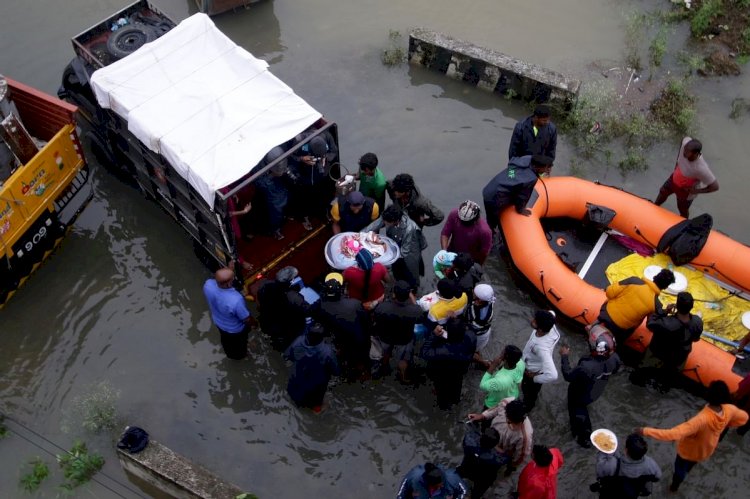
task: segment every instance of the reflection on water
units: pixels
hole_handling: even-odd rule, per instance
[[[192,253],[190,241],[157,206],[95,169],[96,196],[56,255],[36,273],[0,314],[0,407],[57,441],[69,442],[74,436],[60,433],[59,418],[68,403],[95,380],[108,380],[121,391],[119,409],[127,422],[145,427],[154,438],[261,497],[339,497],[345,494],[376,498],[391,496],[405,470],[428,459],[454,465],[460,462],[463,415],[482,406],[478,371],[466,375],[462,406],[446,413],[436,410],[429,387],[402,387],[391,379],[365,384],[335,384],[323,415],[297,410],[285,395],[287,367],[261,336],[254,339],[252,359],[236,363],[225,359],[200,289],[208,274]],[[469,197],[477,200],[487,179],[503,168],[513,123],[527,114],[527,108],[415,67],[385,68],[379,58],[391,28],[406,33],[411,25],[433,28],[559,70],[581,70],[593,59],[618,59],[622,43],[620,1],[547,2],[543,0],[370,2],[356,1],[285,2],[278,0],[216,17],[216,23],[241,45],[272,62],[272,70],[313,105],[340,124],[343,162],[352,166],[365,151],[375,151],[388,178],[404,170],[413,173],[422,191],[446,211]],[[67,40],[124,4],[121,0],[74,0],[65,4],[76,16],[52,16],[59,3],[4,1],[0,25],[0,68],[6,74],[54,93],[63,67],[73,54]],[[740,158],[750,157],[745,122],[726,119],[732,98],[747,95],[750,81],[746,75],[734,80],[701,80],[700,137],[723,190],[697,198],[695,212],[711,211],[718,227],[747,242],[750,234],[737,207],[743,204],[750,173]],[[695,414],[702,402],[677,390],[663,396],[629,385],[625,372],[611,380],[604,398],[591,407],[593,424],[613,428],[622,439],[635,425],[671,426]],[[578,448],[568,435],[564,381],[545,388],[531,418],[538,441],[561,448],[567,460],[559,478],[559,497],[592,497],[586,486],[593,481],[595,453]],[[731,433],[710,461],[698,465],[681,491],[682,497],[727,497],[749,484],[742,465],[748,461],[747,445]],[[486,269],[499,297],[490,354],[498,354],[507,342],[523,347],[535,304],[494,258]],[[671,168],[675,150],[667,145],[653,150],[651,170],[623,179],[614,166],[588,165],[587,176],[623,185],[641,195],[651,196]],[[86,438],[109,459],[105,471],[124,480],[107,436]],[[672,444],[650,442],[651,454],[670,477],[674,452]],[[162,0],[155,3],[178,20],[194,11],[192,0]],[[561,136],[555,174],[567,172],[573,155]],[[562,328],[575,360],[584,352],[583,335]],[[439,228],[427,228],[428,256],[439,248]],[[20,466],[18,450],[6,454],[4,442],[0,455],[12,470]],[[0,496],[17,497],[14,479],[0,482]],[[509,491],[513,480],[502,480],[497,494]],[[653,496],[662,497],[666,488],[659,484]]]

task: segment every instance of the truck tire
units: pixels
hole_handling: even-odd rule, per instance
[[[118,59],[123,58],[130,54],[145,44],[156,39],[156,34],[152,28],[140,23],[134,23],[120,28],[111,34],[107,41],[107,49],[112,56]]]

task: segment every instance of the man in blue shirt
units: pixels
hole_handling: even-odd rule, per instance
[[[244,296],[233,287],[235,272],[229,268],[221,268],[215,274],[214,279],[208,279],[203,286],[203,291],[208,303],[212,319],[221,335],[221,343],[226,355],[231,359],[240,360],[247,356],[247,347],[249,327],[252,317],[247,308]]]
[[[404,478],[397,493],[397,499],[465,499],[468,495],[468,489],[458,474],[452,469],[446,469],[439,465],[428,462],[423,465],[418,465],[412,468]]]

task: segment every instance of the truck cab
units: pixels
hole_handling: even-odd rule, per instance
[[[78,137],[76,125],[77,107],[22,83],[0,75],[0,258],[0,309],[16,291],[62,241],[69,228],[94,195],[89,180],[89,173]]]
[[[328,203],[335,197],[335,179],[339,178],[338,132],[336,127],[267,70],[269,66],[229,40],[205,14],[195,14],[178,25],[145,0],[138,1],[72,38],[75,57],[65,69],[58,95],[80,106],[88,123],[82,139],[105,169],[137,186],[148,198],[155,200],[193,239],[195,248],[210,268],[234,264],[246,288],[252,293],[254,283],[287,265],[295,265],[306,282],[314,280],[327,268],[322,251],[331,234],[327,205],[305,211],[311,196]],[[279,196],[269,195],[268,184],[270,177],[287,193],[287,203],[280,207]],[[309,144],[322,139],[327,143],[324,157],[314,157]]]

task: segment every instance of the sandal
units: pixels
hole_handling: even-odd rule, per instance
[[[302,223],[303,227],[308,231],[314,230],[312,225],[308,219],[304,219]]]

